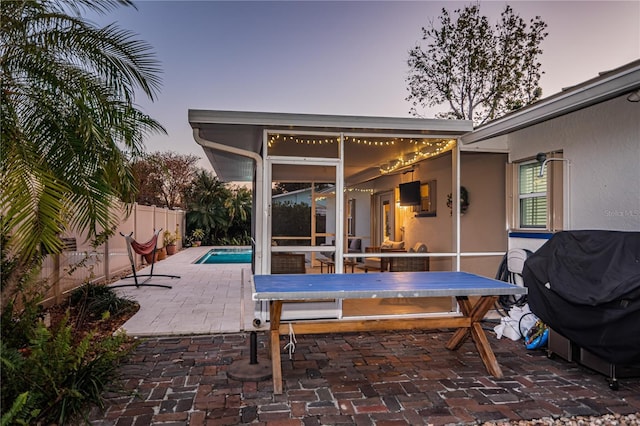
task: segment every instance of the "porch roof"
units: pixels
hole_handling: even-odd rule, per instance
[[[401,137],[405,135],[440,138],[445,137],[454,139],[472,130],[472,121],[384,117],[324,115],[258,112],[206,110],[189,110],[189,121],[194,133],[194,138],[203,148],[218,177],[224,181],[252,181],[254,173],[254,159],[262,157],[263,131],[268,130],[284,132],[320,132],[358,134]],[[374,158],[372,149],[365,153],[359,154],[357,163],[345,170],[345,181],[368,170],[374,172],[381,158]]]

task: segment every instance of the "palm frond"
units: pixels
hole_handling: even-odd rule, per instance
[[[134,103],[137,92],[154,100],[161,87],[161,69],[151,46],[136,39],[135,34],[114,25],[98,28],[80,16],[85,9],[105,13],[119,6],[133,7],[130,0],[42,0],[0,2],[0,44],[2,151],[0,166],[3,185],[0,194],[3,207],[2,220],[13,248],[30,257],[43,245],[47,251],[56,251],[60,246],[59,233],[70,226],[91,236],[112,228],[114,221],[112,205],[117,200],[131,201],[135,190],[135,183],[127,157],[140,155],[144,148],[144,140],[151,132],[166,132],[160,123],[138,110]]]

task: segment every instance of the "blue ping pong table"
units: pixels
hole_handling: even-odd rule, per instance
[[[289,334],[291,326],[296,334],[321,334],[337,332],[349,332],[383,330],[453,328],[457,329],[446,345],[447,349],[457,350],[467,338],[471,337],[488,372],[499,379],[503,374],[480,323],[499,296],[527,294],[526,288],[464,272],[388,272],[361,274],[296,274],[258,275],[253,277],[253,301],[270,301],[270,349],[274,394],[281,394],[283,390],[279,336]],[[322,299],[394,298],[439,297],[455,296],[459,307],[460,315],[451,315],[422,317],[357,320],[315,320],[293,321],[281,325],[282,304],[286,302],[301,302]]]

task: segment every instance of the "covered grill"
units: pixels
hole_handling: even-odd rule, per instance
[[[640,363],[640,232],[595,231],[569,231],[557,233],[526,261],[523,272],[524,284],[529,288],[528,299],[531,310],[551,328],[564,336],[572,342],[611,363],[622,364]]]

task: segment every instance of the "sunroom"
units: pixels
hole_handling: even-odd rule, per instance
[[[429,270],[455,271],[462,270],[493,277],[507,247],[507,231],[505,225],[505,166],[507,159],[504,147],[482,146],[463,152],[457,138],[473,129],[471,121],[402,118],[195,110],[189,110],[189,119],[196,142],[202,146],[217,175],[224,182],[251,182],[254,196],[252,227],[254,242],[253,274],[271,274],[275,259],[287,254],[304,262],[304,272],[320,272],[321,260],[331,259],[324,271],[335,273],[370,272],[364,266],[368,258],[429,257]],[[308,208],[301,210],[304,223],[287,231],[293,220],[278,210],[278,197],[272,197],[274,185],[294,184],[308,193]],[[341,317],[348,314],[341,301],[319,301],[316,306],[288,306],[289,315],[300,317]],[[356,312],[352,315],[369,315],[373,312],[380,313],[419,315],[430,309],[423,306],[384,309],[378,305],[368,312]],[[391,242],[400,245],[400,250],[371,253],[369,249]],[[424,245],[428,253],[412,253],[411,248]],[[448,301],[446,308],[456,309]]]

